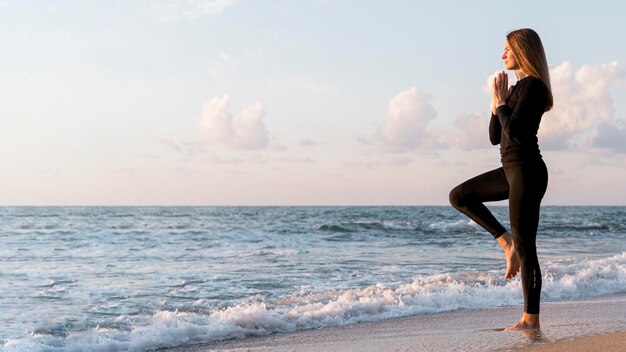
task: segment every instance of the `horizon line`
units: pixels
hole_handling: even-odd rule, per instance
[[[195,205],[185,204],[100,204],[37,204],[27,205],[29,204],[16,205],[8,205],[0,205],[0,208],[21,207],[452,207],[451,205],[423,204],[403,205],[383,204],[376,205],[376,204],[300,204],[239,204],[231,205],[221,204],[216,205],[206,204]],[[547,204],[540,207],[626,207],[626,204]],[[505,204],[491,204],[488,206],[499,207],[505,207],[509,205]]]

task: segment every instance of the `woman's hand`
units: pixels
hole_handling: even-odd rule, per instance
[[[508,92],[508,76],[504,71],[500,71],[496,76],[493,82],[493,108],[492,113],[495,115],[498,107],[506,104],[506,100]]]

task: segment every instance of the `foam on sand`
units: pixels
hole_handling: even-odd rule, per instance
[[[542,309],[542,327],[540,331],[501,331],[503,327],[510,325],[518,319],[521,313],[521,309],[508,307],[483,310],[459,311],[392,319],[378,322],[351,325],[340,327],[228,341],[173,349],[168,352],[247,351],[272,351],[276,352],[297,351],[356,351],[360,352],[397,351],[515,351],[604,351],[623,351],[623,344],[626,339],[626,333],[598,336],[587,339],[576,339],[573,345],[566,342],[571,338],[626,330],[626,295],[571,302],[554,302],[545,304]],[[614,342],[608,339],[621,338]]]
[[[85,325],[84,329],[74,330],[65,334],[52,334],[46,331],[34,332],[27,338],[6,339],[2,351],[143,351],[163,347],[170,347],[262,335],[279,332],[291,332],[316,328],[342,326],[357,323],[377,321],[400,317],[465,310],[476,310],[510,306],[520,307],[523,302],[519,278],[509,281],[503,280],[501,271],[467,273],[458,275],[442,274],[414,278],[413,282],[397,285],[378,284],[368,287],[339,291],[331,290],[324,292],[300,292],[273,300],[243,302],[223,309],[215,309],[210,313],[158,311],[146,316],[119,316],[119,324],[106,327]],[[617,255],[594,260],[582,260],[572,263],[552,262],[542,263],[543,279],[543,302],[555,302],[626,293],[626,252]]]

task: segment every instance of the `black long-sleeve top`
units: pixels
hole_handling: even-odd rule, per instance
[[[534,77],[528,76],[518,81],[513,87],[505,104],[496,109],[496,115],[492,114],[489,129],[490,140],[493,145],[500,144],[501,161],[504,166],[518,165],[528,161],[533,161],[542,158],[538,145],[537,131],[548,100],[548,89],[541,79]]]

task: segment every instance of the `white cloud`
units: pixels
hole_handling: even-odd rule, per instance
[[[239,116],[235,117],[228,112],[230,101],[230,97],[226,95],[222,97],[217,97],[204,104],[203,109],[203,113],[199,122],[203,138],[210,144],[217,145],[232,149],[263,149],[267,147],[269,143],[269,134],[263,122],[264,111],[260,102],[243,109]]]
[[[473,113],[461,115],[455,119],[454,128],[447,128],[442,131],[450,145],[466,150],[486,148],[491,146],[489,139],[488,131],[490,119],[490,113]]]
[[[613,103],[611,97],[611,89],[623,79],[625,73],[622,65],[615,61],[608,64],[594,65],[583,65],[575,72],[571,63],[566,61],[550,70],[551,81],[554,98],[554,109],[544,115],[539,132],[539,138],[542,149],[565,149],[569,147],[584,146],[591,146],[598,133],[597,127],[601,122],[610,125],[615,124]]]
[[[493,82],[496,76],[501,71],[497,71],[488,76],[482,88],[483,92],[489,97],[488,104],[488,110],[483,112],[466,113],[458,116],[452,126],[443,127],[440,133],[446,137],[447,144],[465,150],[481,149],[491,147],[489,139],[489,127],[490,117],[493,102],[491,98]],[[514,82],[509,81],[509,87]]]
[[[160,2],[154,3],[153,4],[157,12],[158,17],[162,20],[167,21],[174,21],[180,19],[194,19],[205,16],[209,16],[221,14],[226,8],[234,4],[235,0],[172,0],[164,3]]]
[[[378,131],[376,140],[387,150],[397,152],[415,150],[428,150],[440,147],[442,146],[432,132],[428,130],[428,125],[431,120],[435,118],[437,114],[435,110],[429,102],[430,98],[427,94],[413,87],[399,93],[390,100],[389,107],[387,115]]]

